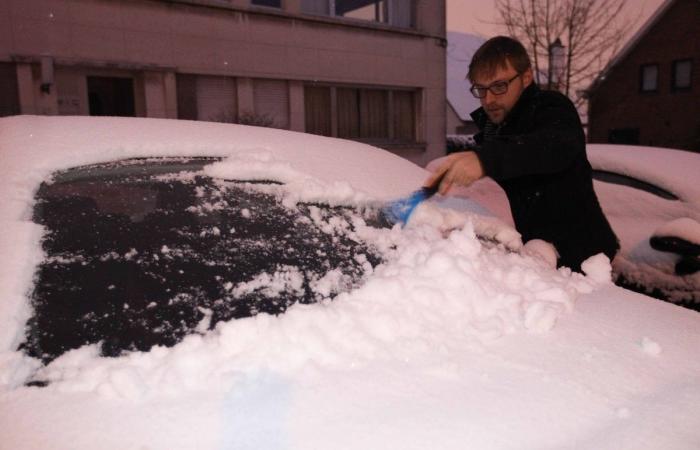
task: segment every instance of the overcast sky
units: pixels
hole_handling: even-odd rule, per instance
[[[458,31],[490,37],[498,34],[503,33],[503,29],[492,24],[498,19],[494,6],[494,0],[447,0],[447,29],[450,31]],[[627,13],[633,17],[641,12],[641,19],[636,26],[641,26],[650,16],[665,0],[627,0]]]

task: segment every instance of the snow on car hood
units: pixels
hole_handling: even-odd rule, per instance
[[[588,261],[589,277],[553,268],[520,250],[512,230],[466,213],[446,212],[426,203],[407,228],[377,229],[358,225],[357,236],[382,250],[387,261],[373,270],[362,287],[317,304],[295,305],[281,316],[261,315],[219,324],[211,333],[189,336],[177,346],[101,359],[94,345],[71,351],[44,367],[15,350],[28,314],[27,297],[35,264],[43,257],[38,244],[42,229],[28,220],[35,189],[53,171],[78,165],[139,156],[223,156],[227,159],[205,170],[218,177],[277,178],[288,183],[289,199],[325,199],[344,204],[383,201],[408,193],[421,184],[427,172],[395,156],[361,144],[289,132],[230,125],[147,119],[18,117],[0,120],[0,190],[7,201],[0,206],[3,230],[0,245],[4,263],[0,291],[0,439],[12,448],[39,447],[47,441],[55,448],[142,448],[464,448],[559,448],[574,443],[581,448],[684,448],[699,441],[700,363],[693,357],[700,343],[700,315],[621,290],[610,283],[610,265],[604,257]],[[33,378],[52,382],[42,389],[22,385]],[[503,244],[485,243],[476,238],[477,231]]]
[[[565,271],[555,272],[542,263],[520,255],[518,234],[506,226],[491,226],[483,219],[470,220],[464,213],[446,214],[433,207],[432,212],[415,215],[424,218],[408,229],[378,230],[360,225],[355,238],[367,241],[382,251],[389,262],[369,278],[365,286],[325,308],[313,307],[302,316],[322,315],[318,322],[322,337],[311,339],[337,343],[336,352],[350,330],[337,334],[343,327],[333,320],[358,315],[357,330],[364,330],[353,340],[376,339],[376,333],[391,341],[407,338],[404,333],[421,335],[437,323],[441,332],[465,334],[471,338],[490,339],[521,330],[541,332],[551,329],[560,315],[572,309],[577,293],[590,291],[596,282]],[[205,154],[226,157],[204,168],[205,174],[226,179],[282,181],[288,207],[301,200],[351,204],[378,201],[381,195],[401,195],[423,182],[424,170],[385,152],[355,143],[280,131],[241,126],[153,120],[104,119],[100,120],[82,118],[54,119],[32,117],[5,120],[6,160],[3,192],[14,201],[6,203],[4,216],[12,226],[27,225],[27,238],[36,238],[38,230],[25,219],[36,186],[56,170],[118,158]],[[6,321],[3,351],[11,351],[18,343],[28,309],[24,295],[32,286],[6,283],[14,289],[5,296],[15,300],[4,305]],[[387,322],[402,321],[408,311],[394,306],[397,299],[408,302],[420,292],[419,304],[447,314],[440,320],[420,322],[421,316],[404,318],[411,326],[386,327]],[[55,370],[76,356],[64,356],[37,375],[41,379],[72,382],[71,370]],[[285,366],[297,360],[316,359],[312,353],[301,358],[299,350],[294,355],[273,353],[265,360],[268,365]],[[476,239],[474,224],[482,234],[510,245],[511,255],[505,255],[502,248],[486,248]],[[365,343],[342,360],[362,359],[381,350]],[[386,307],[375,314],[364,314],[360,310],[336,312],[325,318],[328,312],[359,302],[368,312],[382,304]],[[36,242],[15,243],[13,253],[41,255]],[[15,269],[15,277],[26,282],[31,279],[27,266]],[[255,353],[255,361],[266,353],[262,348],[243,346],[238,351]],[[231,354],[214,342],[216,358],[230,360]],[[295,313],[282,315],[280,324],[292,321]],[[258,327],[242,320],[232,325],[236,329],[246,325]],[[375,195],[358,190],[354,186],[370,187]],[[156,380],[150,387],[157,388],[163,384]],[[90,383],[78,376],[79,385]],[[80,365],[91,364],[80,357]],[[452,332],[447,324],[454,321]]]
[[[32,269],[41,258],[41,251],[36,245],[42,230],[29,221],[33,196],[40,183],[56,171],[78,166],[134,157],[167,156],[223,156],[238,155],[238,165],[229,166],[230,175],[255,179],[262,164],[268,178],[276,177],[283,181],[295,180],[295,188],[289,191],[294,199],[314,200],[322,196],[332,203],[346,203],[387,200],[408,193],[423,181],[425,172],[413,164],[397,156],[357,143],[278,130],[227,124],[147,119],[70,117],[56,118],[33,116],[21,116],[0,119],[0,151],[2,176],[0,190],[3,200],[0,210],[3,229],[8,231],[0,237],[0,249],[4,255],[27,255],[21,258],[12,258],[5,268],[0,287],[0,295],[5,301],[0,304],[0,316],[8,318],[12,326],[0,327],[0,350],[18,345],[18,329],[22,328],[28,313],[25,297],[31,283]]]

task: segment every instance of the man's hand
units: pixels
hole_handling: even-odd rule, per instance
[[[484,176],[483,167],[477,155],[472,151],[453,153],[447,157],[445,162],[435,171],[433,175],[426,180],[424,186],[431,187],[440,181],[439,192],[443,195],[447,193],[454,183],[466,187]]]

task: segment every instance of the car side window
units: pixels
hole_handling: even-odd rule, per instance
[[[592,175],[593,179],[604,182],[626,186],[641,190],[668,200],[679,200],[679,198],[674,194],[662,188],[652,184],[629,176],[614,172],[594,169]]]

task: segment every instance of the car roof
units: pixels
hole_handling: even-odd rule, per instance
[[[684,201],[694,205],[700,210],[700,185],[697,181],[700,170],[700,154],[688,151],[653,147],[605,144],[587,144],[587,155],[593,169],[622,174],[659,187],[675,195]]]

